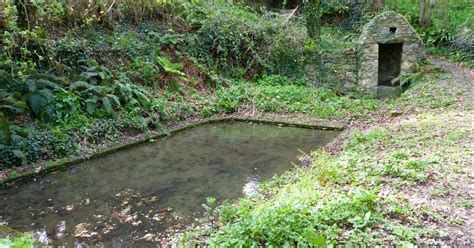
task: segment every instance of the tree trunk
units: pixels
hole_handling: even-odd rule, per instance
[[[372,0],[372,11],[376,12],[380,11],[383,7],[384,1],[382,0]]]
[[[29,27],[29,23],[26,5],[25,0],[14,0],[14,4],[16,8],[17,12],[17,24],[20,28],[24,29],[28,29]]]
[[[321,26],[320,21],[321,13],[320,8],[321,4],[320,0],[306,0],[302,2],[304,3],[304,8],[303,12],[307,30],[309,36],[314,46],[315,51],[309,64],[313,64],[316,68],[317,75],[314,76],[319,82],[323,81],[324,76],[323,64],[322,57],[320,51],[321,38],[320,33]]]
[[[420,26],[425,27],[427,27],[431,26],[432,22],[432,17],[433,11],[435,4],[436,0],[420,0]]]
[[[7,16],[5,12],[4,11],[5,7],[1,2],[0,5],[0,31],[6,30],[7,26]]]
[[[426,22],[426,27],[427,27],[431,26],[432,22],[432,16],[435,5],[436,0],[430,0],[430,3],[428,9],[426,13],[427,13]]]
[[[14,0],[13,3],[17,10],[17,25],[22,29],[30,29],[34,26],[36,11],[36,6],[35,6],[28,0]]]
[[[419,22],[420,26],[424,26],[425,15],[426,7],[425,8],[426,4],[426,0],[420,0],[420,7]]]

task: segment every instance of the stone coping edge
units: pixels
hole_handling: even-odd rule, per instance
[[[188,124],[182,127],[172,129],[167,133],[163,133],[144,137],[139,140],[128,143],[115,146],[99,151],[81,156],[63,159],[53,162],[46,162],[44,168],[34,172],[30,172],[13,177],[8,178],[0,182],[0,188],[5,188],[16,182],[62,169],[76,164],[108,155],[122,150],[140,145],[149,142],[153,142],[157,139],[161,138],[183,131],[207,124],[232,121],[263,124],[312,129],[335,131],[342,131],[346,128],[344,126],[317,124],[313,124],[295,123],[283,121],[278,121],[253,118],[235,117],[221,117],[223,118],[218,118],[196,121]]]

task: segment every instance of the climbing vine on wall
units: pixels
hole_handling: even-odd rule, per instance
[[[320,82],[324,80],[324,74],[322,58],[320,51],[321,35],[321,31],[320,33],[321,27],[320,21],[321,15],[321,0],[303,0],[304,8],[304,17],[308,35],[311,39],[311,46],[313,46],[315,51],[313,64],[317,67],[318,73],[317,77]]]
[[[317,41],[318,40],[320,39],[320,0],[305,0],[303,1],[304,7],[304,16],[308,33],[309,37]]]

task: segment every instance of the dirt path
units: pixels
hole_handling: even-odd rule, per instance
[[[450,72],[453,74],[454,78],[459,80],[462,81],[469,81],[472,86],[472,82],[474,79],[474,70],[466,67],[461,66],[441,57],[429,57],[430,61],[434,64],[438,65],[445,70]]]
[[[450,61],[445,58],[439,57],[430,57],[429,60],[434,64],[440,66],[443,70],[448,72],[451,74],[453,83],[457,86],[464,91],[464,96],[461,103],[465,105],[467,104],[471,105],[474,104],[474,69],[467,68],[454,63]],[[446,82],[446,80],[441,80],[440,83]]]
[[[453,145],[462,149],[462,154],[455,154],[446,159],[445,167],[457,167],[455,168],[447,168],[447,172],[436,176],[434,180],[426,184],[413,188],[403,190],[409,203],[416,208],[420,208],[427,206],[437,212],[442,220],[431,221],[427,219],[427,224],[434,228],[443,232],[447,235],[443,239],[447,242],[443,244],[467,246],[474,244],[474,154],[474,127],[473,123],[474,117],[473,104],[474,74],[474,70],[457,65],[443,58],[434,57],[430,58],[432,63],[438,65],[444,70],[451,74],[449,78],[441,78],[438,83],[450,83],[462,91],[454,107],[447,110],[443,109],[448,117],[445,122],[448,125],[455,128],[455,130],[465,130],[466,134],[464,138],[459,140]]]

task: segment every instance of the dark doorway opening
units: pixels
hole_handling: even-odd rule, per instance
[[[378,86],[399,86],[399,81],[397,81],[392,84],[392,80],[396,78],[400,75],[401,65],[401,60],[403,43],[396,43],[392,44],[379,44],[379,49],[378,72]]]

